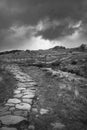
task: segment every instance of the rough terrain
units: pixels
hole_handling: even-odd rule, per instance
[[[33,52],[29,53],[30,57],[26,57],[27,54],[25,54],[25,59],[23,54],[17,58],[17,54],[15,54],[14,55],[13,59],[12,56],[13,54],[5,55],[1,55],[0,72],[0,130],[87,130],[87,72],[87,51],[83,52],[78,51],[80,52],[77,53],[77,51],[70,52],[70,50],[61,50],[60,52],[54,48],[53,50]],[[33,61],[31,56],[31,55],[33,55]],[[43,55],[46,55],[44,59]]]

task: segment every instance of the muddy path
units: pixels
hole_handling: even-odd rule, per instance
[[[50,68],[46,68],[32,67],[34,66],[29,67],[19,66],[15,64],[10,64],[12,65],[8,65],[4,66],[4,69],[10,73],[12,77],[9,77],[9,81],[13,79],[10,78],[13,77],[15,81],[14,84],[15,84],[14,88],[12,85],[12,88],[11,95],[7,98],[3,104],[0,104],[0,130],[86,130],[87,128],[87,93],[87,82],[85,78],[76,76],[69,73],[65,73],[61,71],[54,71],[54,70]],[[2,83],[2,77],[1,79],[0,77],[1,81]]]

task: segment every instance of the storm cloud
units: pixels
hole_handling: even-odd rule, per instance
[[[17,49],[15,48],[23,49],[23,47],[27,49],[27,48],[31,48],[32,44],[33,45],[32,50],[33,48],[35,43],[34,39],[35,40],[41,39],[37,42],[39,42],[39,49],[41,44],[42,47],[43,45],[42,46],[43,43],[46,47],[46,44],[48,40],[51,48],[51,44],[53,47],[53,44],[57,43],[68,47],[72,47],[72,43],[74,42],[73,46],[76,46],[84,42],[86,43],[87,37],[86,39],[87,31],[87,0],[0,0],[0,50],[9,49]]]

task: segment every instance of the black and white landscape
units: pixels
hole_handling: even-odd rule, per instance
[[[0,0],[0,130],[87,130],[87,35],[87,0]]]

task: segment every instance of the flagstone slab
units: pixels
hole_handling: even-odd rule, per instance
[[[14,111],[15,109],[15,107],[11,107],[10,106],[9,111]]]
[[[9,125],[12,124],[16,124],[24,120],[25,120],[27,119],[21,116],[8,115],[4,116],[1,116],[0,119],[1,120],[3,124]]]
[[[22,99],[23,102],[26,103],[32,104],[32,99]]]
[[[35,92],[25,92],[23,93],[25,97],[25,95],[34,95],[33,98],[35,96]]]
[[[28,94],[23,96],[22,98],[34,98],[36,96],[32,93],[30,93]]]
[[[23,77],[18,74],[17,74],[14,76],[18,79],[22,79]]]
[[[26,88],[22,87],[21,88],[17,88],[17,90],[20,90],[18,91],[22,90],[26,90]]]
[[[8,110],[10,108],[7,106],[1,106],[0,108],[0,112],[4,112]]]
[[[28,87],[28,83],[27,85],[23,83],[20,83],[20,82],[16,85],[21,88],[25,88]]]
[[[30,89],[26,89],[21,92],[23,92],[27,93],[28,92],[35,93],[37,91]]]
[[[11,113],[11,111],[7,111],[6,112],[2,112],[1,111],[0,116],[10,115]]]
[[[21,102],[19,99],[15,98],[11,99],[10,98],[7,102],[7,103],[11,103],[16,104]]]
[[[4,105],[9,106],[14,106],[16,104],[11,103],[7,103]]]
[[[19,103],[21,104],[17,104],[16,107],[17,109],[26,110],[30,110],[31,109],[31,105],[26,103]]]
[[[18,94],[22,91],[17,90],[16,91],[15,89],[14,94]]]
[[[34,82],[30,82],[29,85],[38,85]]]
[[[27,117],[28,115],[28,111],[24,110],[26,111],[22,110],[16,110],[15,112],[14,110],[14,115],[19,116]]]
[[[24,95],[22,94],[23,93],[14,95],[15,98],[20,98]]]
[[[32,108],[32,112],[34,113],[38,113],[38,109],[36,108]]]

